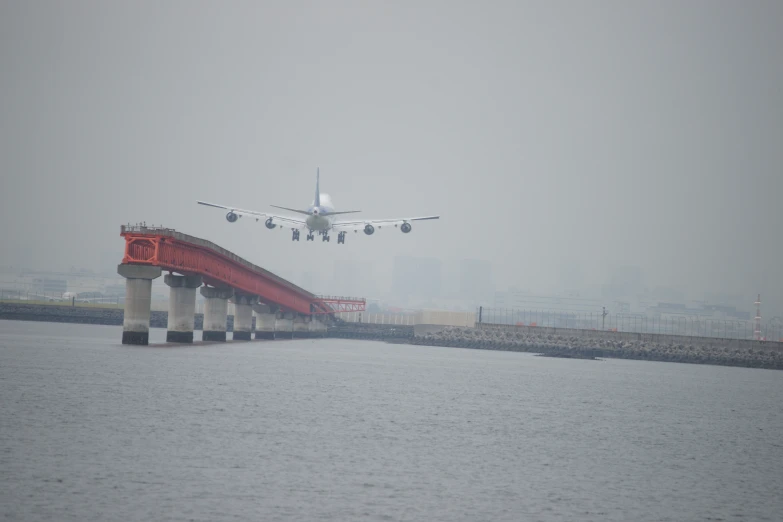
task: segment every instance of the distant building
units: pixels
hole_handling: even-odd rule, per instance
[[[103,291],[104,295],[111,296],[125,296],[126,290],[126,284],[122,283],[123,284],[106,284]]]
[[[65,293],[68,288],[68,283],[66,279],[48,278],[35,278],[32,282],[32,288],[34,292],[49,295],[59,295]]]
[[[644,283],[644,274],[640,267],[633,266],[622,266],[613,270],[608,282],[602,286],[602,298],[610,300],[623,300],[643,294],[645,290]]]
[[[493,295],[492,268],[492,264],[487,260],[465,259],[461,261],[460,280],[460,296],[478,303],[481,302],[489,303]]]
[[[377,283],[374,276],[374,263],[351,260],[340,260],[335,262],[334,267],[332,280],[330,281],[328,293],[338,295],[357,297],[368,297],[377,294]]]
[[[647,315],[665,318],[674,317],[696,317],[720,320],[747,321],[751,319],[751,312],[738,310],[732,306],[703,304],[695,306],[688,306],[682,303],[670,303],[662,302],[647,308]]]
[[[682,302],[686,301],[686,296],[684,291],[675,288],[664,286],[657,286],[645,296],[646,299],[658,302]]]
[[[543,295],[516,288],[512,288],[505,292],[494,292],[494,307],[503,309],[526,310],[544,310],[579,313],[596,313],[602,311],[602,306],[606,304],[604,300],[571,294],[561,295]]]
[[[442,263],[439,259],[431,258],[403,257],[395,257],[393,266],[391,294],[398,298],[405,300],[413,296],[434,298],[440,296],[442,291]]]
[[[510,291],[503,292],[501,291],[496,291],[494,294],[493,306],[496,308],[511,308],[511,303],[510,305],[511,300]]]

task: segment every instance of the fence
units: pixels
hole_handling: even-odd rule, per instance
[[[407,313],[357,312],[343,312],[334,314],[336,317],[346,322],[351,322],[369,324],[407,325],[411,325],[415,324],[415,315]]]
[[[548,310],[523,310],[488,308],[480,307],[477,311],[477,322],[487,324],[530,326],[642,333],[740,339],[755,339],[753,321],[712,318],[690,315],[676,316],[649,316],[642,314],[621,313],[609,314],[584,312],[580,313]],[[768,322],[761,325],[760,339],[774,341],[783,341],[783,324]]]

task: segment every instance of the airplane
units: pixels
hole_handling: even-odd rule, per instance
[[[306,241],[314,241],[314,231],[322,236],[322,241],[329,242],[330,238],[329,232],[333,230],[338,232],[337,242],[341,245],[345,243],[346,232],[363,230],[366,235],[373,235],[376,226],[379,230],[384,226],[390,226],[399,227],[403,233],[410,233],[412,229],[411,222],[418,221],[439,219],[440,216],[431,216],[378,220],[361,220],[345,221],[335,220],[335,216],[340,215],[357,213],[362,211],[335,211],[330,196],[320,192],[320,169],[317,168],[315,195],[312,205],[305,210],[301,210],[273,205],[269,206],[308,216],[304,218],[279,215],[241,209],[197,200],[197,204],[228,210],[226,218],[229,223],[235,223],[240,217],[247,216],[254,217],[256,221],[265,218],[265,226],[269,229],[290,227],[292,231],[292,241],[299,241],[301,230],[307,229]]]

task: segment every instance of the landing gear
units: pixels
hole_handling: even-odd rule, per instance
[[[329,236],[325,233],[323,233],[322,240],[322,241],[329,242],[330,240],[330,236]]]
[[[345,242],[346,232],[343,231],[338,234],[338,241],[337,239],[338,244],[344,244]]]
[[[314,235],[312,233],[308,233],[306,237],[306,240],[309,241],[314,241]]]
[[[299,241],[300,237],[300,231],[295,229],[293,231],[292,237],[292,241]]]

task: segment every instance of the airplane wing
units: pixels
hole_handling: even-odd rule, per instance
[[[240,217],[246,216],[254,218],[256,221],[265,220],[271,220],[272,223],[281,227],[303,229],[307,228],[305,220],[294,217],[286,216],[241,209],[234,207],[230,207],[202,201],[197,201],[198,204],[226,210]]]
[[[397,227],[405,223],[410,224],[410,222],[415,221],[432,220],[439,219],[440,216],[422,216],[424,217],[401,218],[393,219],[375,220],[371,219],[358,221],[337,221],[332,224],[332,228],[339,231],[346,230],[359,230],[363,229],[368,225],[378,228],[387,227]]]

